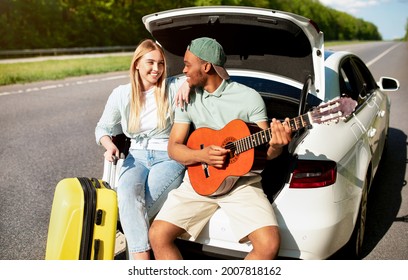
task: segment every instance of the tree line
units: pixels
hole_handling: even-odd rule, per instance
[[[156,0],[0,0],[0,50],[10,50],[56,48],[86,47],[105,46],[128,46],[138,44],[143,38],[150,37],[141,20],[142,16],[159,11],[177,8],[196,6],[217,5],[250,6],[260,7],[291,12],[314,20],[325,35],[325,40],[382,40],[381,35],[375,25],[371,23],[342,12],[326,7],[317,0],[174,0],[170,1]]]

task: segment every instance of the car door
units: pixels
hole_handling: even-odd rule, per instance
[[[356,68],[363,83],[368,106],[372,106],[373,114],[369,127],[367,127],[367,134],[372,153],[372,160],[373,168],[376,169],[380,161],[384,146],[388,129],[388,124],[387,115],[388,107],[387,96],[380,91],[378,86],[367,67],[360,59],[354,58],[353,63]]]
[[[378,87],[373,77],[363,62],[358,58],[354,56],[350,56],[342,61],[340,72],[341,73],[340,84],[341,90],[359,103],[355,111],[355,115],[358,121],[358,123],[363,133],[363,140],[368,142],[370,147],[372,159],[373,167],[377,166],[381,156],[384,138],[382,136],[385,132],[385,121],[384,121],[386,102],[385,98],[378,91]]]

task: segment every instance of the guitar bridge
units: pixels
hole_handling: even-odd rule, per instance
[[[205,163],[201,163],[203,170],[204,174],[206,178],[210,177],[209,171],[208,164]],[[203,149],[204,149],[204,144],[200,144],[200,148]]]
[[[208,164],[204,163],[202,163],[203,171],[206,178],[208,178],[210,176],[209,173]]]

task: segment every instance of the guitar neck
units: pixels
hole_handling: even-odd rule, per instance
[[[269,142],[272,138],[271,128],[257,132],[233,142],[226,145],[226,148],[233,150],[237,154],[239,154],[253,148]],[[305,114],[291,119],[290,118],[289,123],[290,127],[293,132],[305,127],[311,125],[311,121],[308,113]]]

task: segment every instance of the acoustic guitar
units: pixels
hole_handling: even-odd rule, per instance
[[[216,168],[205,163],[198,163],[187,166],[188,173],[192,186],[197,193],[204,196],[219,196],[228,193],[233,187],[235,183],[239,178],[252,170],[261,169],[255,160],[257,153],[262,153],[261,158],[266,160],[266,151],[267,145],[272,137],[271,129],[262,130],[255,124],[250,124],[236,118],[230,122],[220,130],[215,130],[205,127],[196,129],[190,136],[187,142],[187,146],[192,149],[202,149],[210,145],[215,145],[223,147],[231,151],[227,156],[227,160],[222,168]],[[305,127],[310,127],[314,124],[318,124],[336,122],[349,116],[355,109],[357,102],[349,97],[341,97],[320,105],[307,113],[289,120],[289,124],[292,131],[296,131]]]

